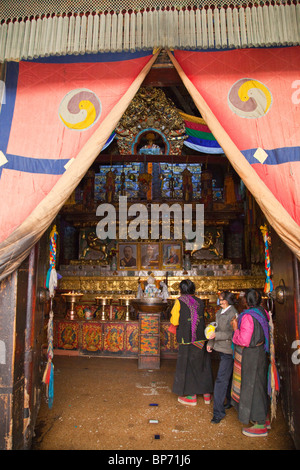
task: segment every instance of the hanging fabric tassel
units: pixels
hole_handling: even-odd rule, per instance
[[[140,51],[142,48],[142,15],[140,11],[138,11],[136,17],[137,28],[136,35],[136,50]]]
[[[85,14],[81,17],[80,35],[79,46],[79,52],[80,54],[84,54],[86,50],[86,43],[87,25],[87,18]]]
[[[274,330],[274,325],[273,321],[271,308],[269,308],[269,332],[270,354],[270,363],[268,373],[268,394],[270,397],[271,403],[270,408],[270,421],[276,416],[277,398],[280,388],[280,382],[275,360]],[[264,292],[270,295],[273,290],[273,284],[271,280],[271,272],[270,257],[268,239],[268,232],[266,224],[260,227],[263,236],[265,247],[265,266],[266,280],[264,290]]]
[[[268,232],[266,224],[265,225],[260,227],[263,236],[265,247],[265,269],[266,279],[264,288],[264,292],[267,293],[271,292],[273,289],[273,284],[271,278],[271,271],[270,258],[268,242]]]
[[[69,19],[68,41],[67,52],[68,54],[72,54],[73,52],[74,43],[75,29],[75,18],[74,14],[72,14]]]
[[[39,48],[37,52],[39,55],[39,56],[43,57],[45,55],[46,43],[47,25],[47,18],[45,15],[42,20],[41,37],[39,45]],[[25,34],[25,27],[24,29],[24,36]]]
[[[63,17],[63,21],[62,34],[60,46],[60,54],[62,55],[66,55],[67,53],[68,40],[69,22],[69,17],[66,15],[67,16]]]
[[[130,51],[133,52],[135,51],[136,43],[136,16],[134,12],[130,15]]]
[[[51,309],[49,314],[48,329],[47,331],[48,335],[48,343],[47,358],[47,362],[43,377],[43,382],[46,386],[46,394],[48,402],[48,407],[51,409],[53,405],[54,395],[54,375],[53,354],[53,319],[52,302],[51,298]]]
[[[28,59],[30,59],[30,60],[34,58],[34,48],[35,44],[37,27],[37,23],[35,19],[34,18],[31,22],[31,30],[29,42],[28,55]]]
[[[38,17],[37,21],[37,25],[35,41],[34,48],[34,53],[33,51],[34,58],[38,58],[40,56],[41,52],[41,45],[43,38],[43,28],[44,24],[42,19]]]
[[[12,39],[11,50],[11,54],[12,60],[17,60],[18,56],[17,50],[18,46],[20,30],[20,23],[17,21],[15,21],[13,25],[14,25],[13,30]]]
[[[96,13],[93,17],[93,24],[92,43],[92,47],[91,52],[93,53],[97,53],[98,51],[98,45],[99,27],[100,21],[98,12],[96,12]]]
[[[221,40],[220,21],[220,17],[219,10],[218,8],[214,8],[214,13],[213,11],[214,19],[214,23],[215,41],[215,45],[216,49],[220,49],[221,47]]]
[[[118,17],[116,13],[114,11],[111,18],[111,52],[116,52],[117,50],[117,31]]]
[[[202,35],[201,16],[201,11],[198,7],[196,10],[196,46],[197,48],[201,48],[202,46]],[[177,36],[178,38],[178,35]]]
[[[201,14],[201,20],[202,20],[201,24],[202,28],[202,32],[203,48],[206,49],[208,48],[208,44],[207,29],[207,19],[206,10],[203,8],[202,7]]]
[[[110,12],[105,15],[105,39],[104,48],[104,52],[109,52],[111,47],[111,22],[112,20]]]
[[[74,37],[73,50],[73,54],[77,55],[79,54],[80,42],[80,37],[81,23],[81,19],[80,15],[76,14],[78,15],[75,18],[75,26]]]
[[[233,48],[234,46],[234,38],[233,23],[232,10],[230,6],[228,6],[228,8],[226,10],[227,28],[228,42],[228,46],[229,48]]]
[[[130,36],[129,38],[130,30],[130,16],[127,10],[124,15],[124,30],[123,47],[124,51],[128,52],[130,49]]]
[[[179,43],[181,48],[184,48],[184,14],[183,10],[179,10]]]
[[[160,25],[159,30],[161,34],[161,43],[162,47],[164,47],[168,48],[168,44],[170,43],[171,45],[172,41],[172,38],[170,41],[170,37],[171,33],[169,31],[169,26],[168,17],[173,15],[169,15],[169,13],[167,9],[166,9],[162,11],[159,11],[159,23]],[[154,43],[154,36],[152,40]]]
[[[50,308],[48,325],[47,334],[48,343],[47,356],[47,364],[45,369],[43,378],[43,382],[46,386],[46,393],[48,401],[48,407],[52,408],[53,404],[54,394],[54,376],[53,353],[53,312],[52,305],[55,292],[55,288],[57,287],[57,282],[58,276],[55,268],[56,264],[57,238],[58,235],[55,224],[50,234],[50,266],[47,275],[46,282],[46,286],[49,290],[50,296]]]
[[[50,297],[53,297],[54,295],[55,288],[57,287],[57,280],[58,278],[57,273],[55,268],[56,266],[56,246],[57,238],[58,234],[56,230],[56,226],[55,224],[50,234],[50,266],[47,273],[46,282],[46,288],[48,288],[49,289]]]
[[[105,17],[106,15],[103,13],[102,12],[100,16],[100,20],[99,37],[99,45],[98,43],[99,50],[100,52],[104,52],[104,47],[105,29],[106,22]]]
[[[91,53],[92,51],[93,33],[93,28],[94,24],[93,20],[94,16],[93,14],[89,14],[87,18],[87,24],[86,37],[86,41],[85,52],[87,53]]]
[[[8,24],[7,39],[6,46],[5,57],[6,59],[11,60],[11,51],[13,38],[14,24],[15,23],[11,22]]]
[[[58,23],[58,18],[55,14],[52,19],[52,29],[51,33],[50,46],[49,51],[50,55],[55,55],[56,42]]]
[[[241,46],[242,48],[247,47],[247,35],[246,30],[245,15],[245,11],[243,7],[242,6],[239,10],[239,20],[240,26],[241,42]]]
[[[5,22],[1,25],[0,26],[0,62],[3,62],[5,58],[5,54],[7,37],[7,25]]]
[[[220,10],[220,19],[221,37],[221,47],[223,48],[227,48],[227,33],[226,16],[226,12],[225,8],[222,7]]]
[[[251,13],[252,31],[253,45],[254,47],[258,47],[259,45],[259,37],[258,24],[257,9],[258,8],[254,7],[251,9]]]
[[[240,48],[241,46],[240,34],[239,21],[239,17],[238,10],[235,6],[233,9],[233,20],[234,38],[234,44],[236,48]]]
[[[175,8],[173,12],[172,17],[173,31],[172,29],[173,39],[172,48],[174,48],[178,47],[179,43],[178,30],[178,10]]]
[[[50,15],[47,20],[46,38],[45,43],[45,54],[44,54],[47,58],[51,53],[51,39],[52,35],[53,19]],[[25,36],[26,34],[26,29],[25,31]],[[28,42],[29,44],[29,40],[28,38]],[[25,56],[24,58],[26,58]],[[27,28],[27,25],[26,26]]]
[[[213,13],[211,8],[208,8],[207,13],[208,31],[208,47],[212,49],[213,47],[214,49],[214,39],[213,20]],[[192,39],[195,35],[195,33],[193,30],[192,33]]]
[[[54,39],[54,54],[57,55],[61,55],[62,40],[63,28],[63,17],[61,16],[60,15],[57,19],[57,27],[56,36]],[[36,38],[38,37],[38,23],[37,25]]]
[[[153,48],[158,48],[161,42],[160,36],[161,32],[160,19],[160,14],[159,10],[154,10],[151,12],[152,16],[152,29],[153,27],[152,35]]]

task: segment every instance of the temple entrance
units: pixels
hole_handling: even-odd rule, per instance
[[[193,125],[206,126],[180,82],[172,87],[157,90],[155,76],[146,80],[132,107],[118,125],[113,142],[101,152],[42,239],[40,251],[45,258],[49,245],[49,233],[55,223],[59,239],[57,258],[57,270],[61,276],[53,303],[53,339],[55,374],[55,407],[49,410],[43,396],[37,427],[42,432],[34,444],[37,448],[51,448],[60,435],[71,433],[55,425],[65,424],[64,417],[73,425],[75,433],[81,426],[81,443],[89,433],[100,433],[103,425],[108,431],[113,417],[124,411],[118,445],[116,428],[107,433],[108,443],[91,440],[81,448],[136,448],[171,449],[171,443],[176,451],[179,441],[183,449],[222,448],[223,443],[205,439],[214,431],[204,425],[209,420],[211,409],[200,403],[199,412],[203,418],[203,442],[187,440],[181,436],[190,437],[199,424],[196,414],[191,414],[191,421],[186,422],[186,409],[179,407],[174,396],[170,393],[178,347],[175,338],[168,332],[171,307],[179,294],[179,282],[188,277],[194,280],[198,295],[204,300],[206,322],[214,321],[219,290],[232,290],[238,298],[241,291],[253,286],[263,292],[265,281],[265,249],[261,229],[267,221],[251,194],[233,169],[208,129],[210,145],[214,145],[215,153],[205,152],[194,142],[188,142]],[[184,237],[176,237],[176,227],[171,217],[169,237],[164,236],[162,222],[155,238],[151,230],[151,203],[177,205],[183,212],[185,204],[191,204],[193,217],[197,204],[203,204],[205,216],[203,245],[196,250],[186,249],[187,243],[192,241],[195,224],[191,223],[190,232],[182,230]],[[160,325],[142,350],[141,346],[140,311],[133,305],[139,289],[162,296],[165,286],[168,293],[166,307],[160,313]],[[120,215],[126,214],[126,234],[132,234],[145,230],[148,236],[143,238],[97,237],[99,218],[97,208],[107,203],[116,213],[116,229],[120,229]],[[250,443],[244,438],[246,448],[292,448],[286,429],[280,408],[274,425],[273,442],[268,437],[264,443]],[[171,410],[170,399],[180,419],[167,423],[167,428],[149,436],[150,406],[157,391],[160,397],[158,422],[163,422]],[[241,448],[240,426],[232,409],[219,435],[229,448],[233,445],[222,438],[229,435],[236,437],[234,448]],[[142,444],[136,437],[138,431],[132,423],[137,418],[130,413],[135,408],[127,404],[139,402],[138,418],[149,414],[149,419],[140,436],[146,441]],[[160,359],[158,369],[148,364],[140,370],[137,366],[140,353]],[[44,355],[47,347],[46,329],[49,316],[49,303],[44,297],[41,301],[44,312]],[[78,436],[72,434],[71,441],[62,443],[63,448],[80,448]],[[130,210],[137,203],[142,203],[145,210],[139,217]],[[128,378],[129,388],[115,404]],[[154,281],[154,289],[147,290],[150,272]],[[84,414],[85,424],[74,424],[77,417],[79,423]],[[38,401],[35,390],[32,394],[35,406]],[[98,428],[100,411],[104,418]],[[99,395],[92,394],[93,387],[99,391]],[[68,393],[62,387],[68,381]],[[95,410],[95,403],[99,403],[99,412]],[[156,111],[146,112],[153,105]],[[144,111],[139,116],[137,109]]]
[[[189,277],[195,281],[198,295],[205,301],[205,312],[207,324],[215,319],[218,291],[227,288],[237,295],[248,287],[255,287],[263,291],[265,281],[264,264],[264,248],[259,227],[265,223],[264,216],[223,154],[205,154],[183,144],[189,114],[177,112],[171,128],[165,134],[158,125],[161,114],[149,115],[143,129],[139,128],[136,109],[143,109],[141,102],[147,96],[147,105],[151,108],[151,90],[142,90],[116,130],[117,138],[99,156],[57,218],[57,227],[62,239],[57,266],[62,277],[56,292],[54,311],[55,395],[59,408],[48,410],[46,402],[42,403],[33,447],[37,449],[57,448],[84,449],[196,449],[293,449],[293,444],[286,432],[286,426],[280,408],[272,434],[264,442],[250,441],[241,435],[241,427],[234,410],[230,410],[216,437],[215,430],[210,423],[212,408],[199,399],[197,413],[179,405],[175,395],[171,393],[178,346],[175,339],[168,331],[171,306],[179,293],[178,288],[180,280]],[[148,210],[152,203],[186,204],[205,204],[205,233],[203,246],[194,252],[185,249],[186,240],[174,238],[175,222],[171,222],[169,239],[162,239],[162,231],[155,239],[151,239],[151,225],[148,211],[144,223],[148,228],[148,239],[136,240],[99,240],[96,233],[97,222],[96,211],[101,204],[110,203],[115,209],[119,223],[121,198],[127,197],[125,209],[129,215],[131,205],[141,201]],[[149,272],[153,275],[155,292],[161,292],[160,283],[164,282],[168,290],[167,308],[160,312],[159,332],[153,335],[154,341],[145,355],[153,360],[139,368],[141,348],[140,312],[133,303],[140,287],[146,293]],[[155,103],[158,109],[162,92],[154,91]],[[135,218],[127,216],[128,228]],[[145,260],[151,246],[151,260]],[[168,261],[175,252],[176,256],[169,266]],[[64,392],[64,382],[72,392]],[[103,437],[102,427],[109,431]],[[68,441],[58,438],[66,434]],[[217,357],[212,362],[217,369]],[[176,131],[178,138],[171,140]]]

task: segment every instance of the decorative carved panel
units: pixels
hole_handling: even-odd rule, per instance
[[[180,155],[183,143],[186,138],[185,127],[184,121],[178,112],[174,104],[166,96],[162,90],[158,88],[141,88],[136,95],[120,121],[116,129],[116,136],[119,150],[121,155],[142,154],[159,154]],[[145,147],[145,151],[141,150]]]

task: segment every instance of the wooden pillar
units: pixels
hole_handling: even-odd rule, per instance
[[[29,257],[28,274],[28,281],[26,313],[26,319],[25,340],[24,345],[25,349],[24,358],[24,422],[24,449],[29,449],[31,445],[31,440],[34,430],[33,429],[35,422],[32,418],[34,416],[35,400],[34,394],[35,390],[35,380],[36,382],[34,364],[35,364],[34,355],[39,352],[34,350],[37,343],[36,332],[36,321],[37,305],[36,298],[38,291],[36,283],[37,279],[37,274],[38,244],[36,244],[31,250]]]
[[[0,374],[1,378],[0,387],[0,449],[6,450],[23,449],[24,391],[24,350],[25,338],[26,316],[27,283],[28,275],[27,269],[21,268],[0,282],[0,348],[1,352],[0,357]]]
[[[33,248],[29,256],[15,272],[0,282],[0,450],[9,450],[30,449],[40,404],[41,397],[43,369],[42,364],[42,349],[44,338],[44,318],[49,309],[49,301],[48,289],[43,288],[49,264],[49,240],[50,228]]]
[[[300,361],[300,289],[299,279],[300,271],[300,262],[274,231],[271,234],[272,243],[271,250],[272,255],[271,258],[272,278],[275,290],[277,288],[283,289],[284,295],[274,302],[274,317],[275,337],[276,341],[275,348],[276,357],[281,383],[280,396],[284,414],[297,450],[300,449]]]
[[[138,369],[159,369],[160,367],[160,313],[149,313],[139,312],[139,340],[138,363]]]

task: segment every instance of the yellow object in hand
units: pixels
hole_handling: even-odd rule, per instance
[[[213,333],[215,333],[215,330],[217,325],[214,321],[213,323],[211,323],[206,327],[204,332],[207,339],[210,339]]]

